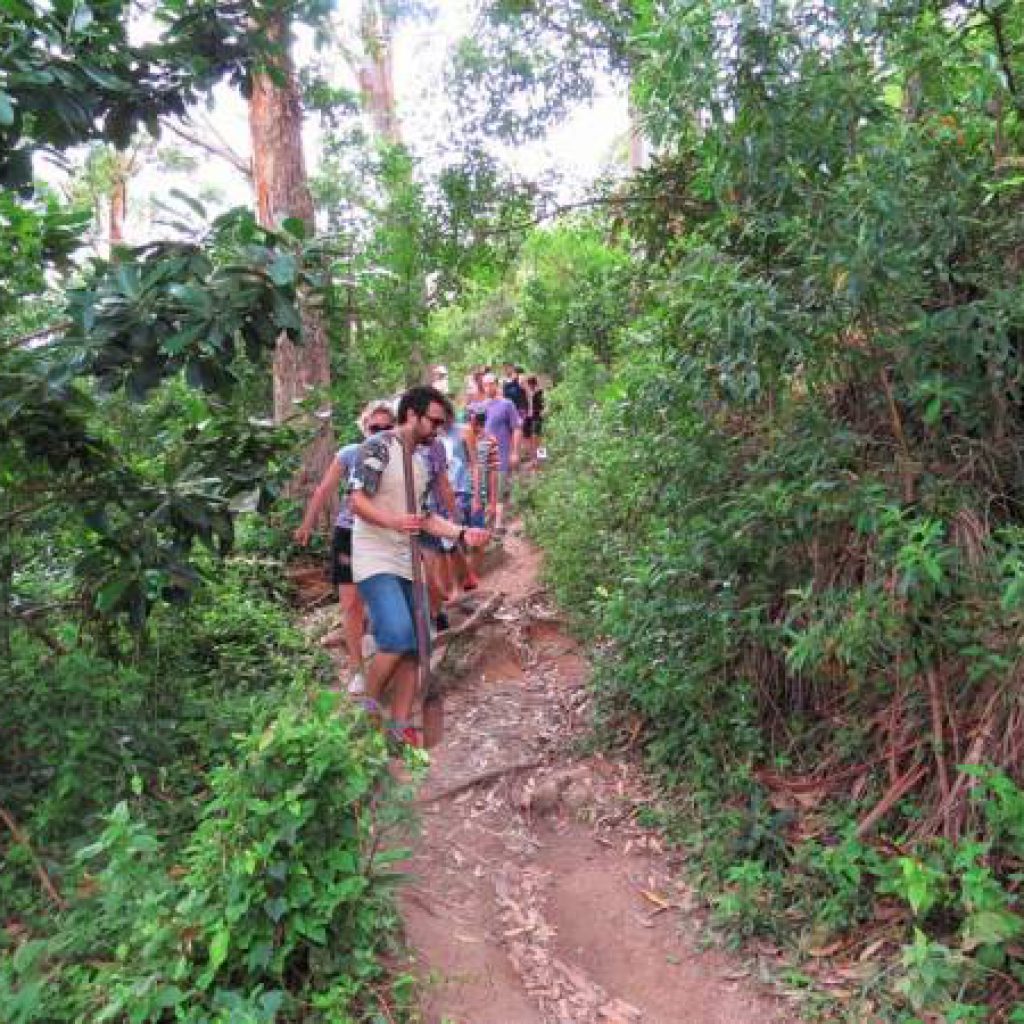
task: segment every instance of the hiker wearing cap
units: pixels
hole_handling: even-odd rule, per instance
[[[367,671],[367,693],[369,710],[390,690],[391,733],[404,742],[416,742],[411,716],[416,695],[417,641],[411,536],[424,531],[474,548],[486,544],[490,534],[484,529],[460,527],[427,511],[424,503],[433,481],[424,446],[429,446],[452,412],[448,398],[431,386],[418,386],[406,392],[399,403],[396,428],[368,438],[359,449],[349,483],[351,508],[355,517],[353,529],[353,578],[370,616],[376,651]],[[407,511],[406,454],[411,468],[415,512]]]
[[[484,375],[483,382],[486,399],[472,407],[485,413],[485,431],[496,438],[498,444],[499,470],[494,528],[498,531],[504,531],[505,508],[509,498],[511,470],[518,468],[522,428],[521,418],[514,404],[499,394],[497,377],[492,373]]]
[[[347,491],[348,483],[361,444],[353,443],[341,448],[310,497],[301,523],[294,533],[294,539],[303,546],[307,545],[321,512],[339,492],[339,485],[345,488],[333,529],[331,556],[331,583],[337,587],[342,624],[342,636],[353,675],[348,687],[351,693],[361,693],[365,685],[360,669],[365,615],[363,605],[353,581],[352,570],[352,540],[353,518]],[[357,423],[364,438],[394,428],[393,406],[387,400],[375,400],[367,404],[358,418]]]

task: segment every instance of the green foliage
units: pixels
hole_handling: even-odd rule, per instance
[[[195,545],[227,553],[234,539],[233,501],[255,494],[257,508],[266,509],[288,467],[282,453],[295,441],[290,430],[274,430],[249,412],[253,379],[268,372],[268,356],[281,327],[298,329],[294,287],[305,278],[286,240],[257,229],[250,214],[236,212],[218,219],[205,245],[154,245],[135,253],[125,252],[116,264],[98,263],[69,300],[70,323],[59,338],[38,347],[11,347],[0,352],[0,424],[8,440],[0,461],[5,496],[0,500],[11,602],[36,604],[30,583],[43,535],[51,537],[44,573],[72,579],[86,611],[122,616],[140,631],[155,602],[182,599],[196,584]]]
[[[273,703],[296,678],[312,679],[313,663],[302,637],[295,632],[273,589],[269,591],[245,561],[219,566],[218,574],[190,605],[164,607],[150,622],[150,644],[143,657],[128,665],[83,637],[73,649],[56,653],[31,634],[14,634],[10,659],[0,687],[6,705],[4,750],[0,758],[4,804],[20,818],[30,820],[35,838],[55,853],[92,828],[96,816],[128,795],[132,778],[141,778],[151,789],[174,799],[165,809],[189,819],[188,802],[202,788],[202,773],[233,750],[232,734],[245,729],[263,701]],[[14,887],[26,884],[30,876],[18,871],[5,879],[7,897],[20,902]],[[74,628],[66,623],[54,640],[72,643]]]
[[[459,99],[459,107],[470,131],[514,141],[538,137],[577,103],[594,95],[596,72],[624,72],[631,52],[631,32],[643,29],[646,15],[654,16],[649,4],[615,0],[563,0],[536,3],[519,0],[490,0],[478,6],[478,20],[471,34],[460,42],[453,68],[451,88]]]
[[[278,710],[264,714],[241,740],[235,760],[212,770],[193,834],[179,849],[163,840],[123,801],[107,817],[97,840],[79,851],[82,878],[76,898],[53,938],[24,942],[0,969],[0,1000],[12,1024],[53,1019],[157,1021],[173,1011],[178,1021],[350,1020],[380,972],[376,956],[391,912],[386,893],[391,878],[387,865],[405,854],[381,846],[383,822],[375,808],[387,779],[385,746],[378,733],[328,693],[312,698],[295,689]]]
[[[610,739],[627,732],[685,801],[699,831],[688,840],[720,917],[745,932],[780,929],[784,920],[835,933],[869,920],[881,901],[901,906],[908,920],[899,975],[876,980],[901,1007],[967,1021],[1020,997],[1020,787],[1024,766],[1016,736],[1022,646],[1020,416],[1022,341],[1019,174],[1022,13],[1004,4],[984,8],[683,2],[629,38],[633,99],[660,149],[652,167],[624,187],[613,218],[585,230],[566,223],[527,242],[517,274],[438,326],[462,331],[481,310],[507,310],[490,331],[496,347],[517,341],[559,378],[550,400],[549,464],[529,496],[532,530],[546,547],[549,580],[601,651],[596,671],[599,724]]]

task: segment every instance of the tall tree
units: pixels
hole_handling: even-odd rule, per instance
[[[287,13],[282,9],[272,13],[264,31],[271,45],[259,69],[253,74],[249,110],[253,157],[253,172],[258,222],[273,230],[283,225],[308,238],[315,232],[314,211],[302,147],[302,112],[299,89],[290,50],[291,28]],[[331,382],[328,337],[322,316],[307,301],[301,304],[302,344],[297,346],[283,333],[278,340],[273,361],[274,419],[281,424],[305,413],[307,401],[316,393],[325,394]],[[330,409],[325,395],[315,414],[319,420],[314,439],[304,454],[300,470],[291,487],[296,496],[311,492],[333,457],[333,432],[330,425]]]
[[[399,144],[401,137],[396,107],[393,74],[391,20],[387,8],[378,0],[364,0],[361,17],[360,31],[364,52],[364,60],[358,71],[359,83],[365,107],[370,115],[375,137],[382,144]]]

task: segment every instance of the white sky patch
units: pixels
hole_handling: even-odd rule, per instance
[[[629,125],[626,95],[615,91],[610,82],[600,83],[595,101],[576,110],[543,140],[515,146],[494,144],[495,155],[521,176],[536,181],[556,174],[564,178],[563,198],[570,199],[608,170],[625,171]],[[444,140],[450,101],[444,92],[445,71],[458,41],[472,30],[469,0],[439,0],[435,19],[402,25],[396,30],[394,73],[403,137],[415,151],[430,149]]]
[[[445,94],[445,71],[457,42],[472,29],[468,0],[437,0],[434,17],[401,23],[395,28],[393,64],[396,96],[403,139],[430,172],[438,154],[444,154],[450,100]],[[560,179],[559,199],[567,202],[579,197],[594,179],[610,171],[624,173],[628,123],[626,98],[606,83],[593,103],[578,110],[540,141],[514,147],[495,143],[492,148],[495,156],[521,177],[531,180]],[[197,159],[195,170],[171,170],[152,161],[141,161],[140,169],[129,184],[127,242],[135,243],[180,232],[171,230],[163,207],[168,204],[199,229],[203,220],[172,194],[175,189],[204,204],[210,216],[236,205],[252,205],[251,185],[230,163],[184,142],[165,125],[157,148],[174,148]],[[197,124],[213,124],[218,141],[246,159],[250,150],[247,103],[236,90],[221,85],[214,90],[209,105],[197,111]],[[335,68],[335,85],[356,89],[355,75],[344,53],[315,53],[311,30],[299,30],[293,54],[298,68],[314,62]],[[308,118],[305,128],[305,153],[308,171],[317,171],[320,146],[319,128],[314,118]],[[65,188],[73,175],[51,161],[40,160],[36,173],[57,188]],[[340,39],[352,38],[359,5],[345,3],[336,15]]]

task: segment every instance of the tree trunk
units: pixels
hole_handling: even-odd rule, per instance
[[[380,142],[396,146],[401,140],[394,93],[391,30],[388,14],[377,0],[364,0],[361,21],[361,32],[366,61],[359,70],[358,78],[364,106],[369,113],[375,136]]]
[[[307,236],[314,233],[314,210],[304,161],[301,136],[302,112],[297,82],[288,49],[289,35],[284,19],[279,16],[266,32],[283,45],[274,60],[276,83],[266,71],[254,72],[249,110],[253,158],[253,176],[259,224],[276,229],[286,218],[299,218],[307,225]],[[300,309],[303,339],[298,346],[283,335],[277,341],[273,363],[274,419],[280,424],[307,415],[299,406],[314,390],[326,393],[316,413],[319,423],[316,436],[304,454],[301,468],[288,491],[295,497],[309,496],[335,455],[326,390],[330,383],[330,360],[326,328],[320,313],[303,302]]]
[[[118,164],[111,187],[109,203],[109,241],[111,246],[123,244],[124,239],[124,225],[127,213],[127,180],[128,172]]]

